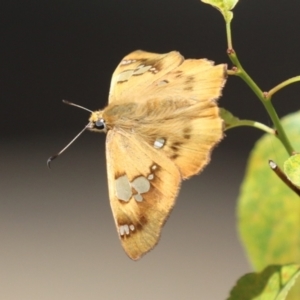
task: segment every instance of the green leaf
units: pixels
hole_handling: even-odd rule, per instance
[[[224,121],[225,126],[224,130],[228,130],[239,126],[250,126],[264,131],[268,133],[275,134],[275,131],[271,128],[261,123],[255,121],[249,120],[241,120],[233,115],[232,113],[223,108],[220,108],[220,115],[221,117]]]
[[[300,185],[300,154],[296,154],[288,158],[284,163],[284,171],[287,176],[292,183],[299,187]]]
[[[235,6],[239,0],[201,0],[202,2],[210,5],[217,9],[221,12],[224,17],[226,22],[230,22],[231,21],[233,17],[233,13],[231,11]]]
[[[291,264],[284,266],[274,265],[266,267],[262,272],[258,273],[250,273],[243,276],[239,279],[235,287],[231,290],[230,295],[227,300],[281,300],[285,300],[288,292],[294,284],[296,279],[300,273],[300,265],[296,264]]]
[[[225,126],[225,130],[230,128],[238,126],[240,119],[236,117],[230,112],[227,110],[223,108],[220,108],[220,115],[223,120],[224,120]]]
[[[256,144],[251,153],[248,163],[246,174],[242,184],[238,202],[238,223],[240,236],[245,247],[249,258],[256,270],[261,270],[269,265],[277,264],[300,263],[300,198],[283,183],[269,167],[268,163],[269,159],[274,160],[280,167],[287,158],[286,151],[278,139],[271,135],[264,135]],[[300,111],[284,118],[282,122],[284,128],[295,149],[300,149]],[[296,292],[295,298],[291,297],[290,299],[300,299],[300,289]]]

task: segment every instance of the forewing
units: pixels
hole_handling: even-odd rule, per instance
[[[130,102],[140,101],[145,89],[150,86],[151,86],[154,81],[157,80],[181,64],[184,59],[178,52],[174,51],[164,54],[159,54],[147,52],[141,50],[137,50],[129,54],[122,59],[112,76],[109,95],[109,103],[116,101],[132,101]]]
[[[124,57],[114,72],[112,77],[109,95],[109,103],[114,102],[135,102],[146,101],[152,98],[158,97],[166,99],[173,99],[177,97],[182,97],[202,101],[209,99],[215,99],[219,97],[221,89],[225,82],[227,66],[223,64],[215,66],[213,62],[206,59],[184,59],[179,52],[174,51],[164,54],[158,54],[137,50]]]
[[[157,244],[160,236],[162,227],[175,203],[175,199],[177,195],[181,180],[180,173],[174,163],[164,155],[158,152],[139,137],[133,133],[129,133],[121,130],[112,130],[107,133],[106,149],[109,192],[110,202],[118,234],[124,249],[127,254],[131,259],[136,260],[149,251]]]

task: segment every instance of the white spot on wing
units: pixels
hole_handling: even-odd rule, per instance
[[[158,71],[155,67],[152,67],[148,70],[155,74],[159,72]]]
[[[132,192],[130,183],[128,177],[125,175],[123,175],[115,180],[116,194],[117,198],[120,200],[122,200],[128,202],[130,199],[132,195]]]
[[[159,139],[156,139],[153,146],[155,147],[153,148],[159,149],[163,147],[165,143],[165,139],[161,138],[157,138]]]
[[[122,237],[124,235],[125,231],[124,230],[124,226],[123,225],[119,227],[119,233]]]
[[[150,68],[151,70],[151,66],[140,65],[137,69],[134,70],[133,75],[141,75],[148,71]]]
[[[127,202],[133,197],[137,202],[141,202],[144,200],[142,195],[143,193],[147,193],[150,189],[151,185],[149,180],[151,180],[154,178],[154,174],[150,173],[147,177],[147,178],[143,176],[140,176],[136,178],[131,182],[129,180],[127,176],[127,175],[120,176],[120,177],[115,180],[115,185],[116,197],[120,200]],[[133,196],[133,192],[132,188],[137,192]],[[151,167],[153,168],[155,165]]]
[[[120,225],[119,228],[119,232],[120,236],[129,235],[130,235],[130,231],[134,231],[135,230],[135,226],[133,224],[127,225],[129,224],[123,224],[125,225]]]
[[[128,81],[129,78],[133,75],[134,71],[132,70],[126,70],[117,75],[117,82],[123,82]]]
[[[120,63],[120,65],[126,65],[136,62],[136,60],[135,59],[131,60],[132,59],[128,59],[126,60],[122,60]]]
[[[154,176],[154,174],[149,174],[147,178],[149,179],[147,180],[153,180]]]
[[[125,225],[123,225],[124,230],[127,236],[128,235],[129,235],[130,230],[129,232],[129,227],[126,223]]]
[[[143,198],[141,194],[136,194],[135,193],[134,198],[137,202],[142,202],[143,200]]]
[[[148,179],[143,176],[139,176],[141,177],[138,177],[131,183],[135,190],[139,193],[145,193],[149,191],[150,189],[150,183]]]

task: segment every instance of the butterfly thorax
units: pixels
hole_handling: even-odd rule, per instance
[[[110,104],[103,110],[93,112],[89,120],[91,124],[88,128],[93,131],[107,132],[109,130],[116,128],[132,131],[139,130],[143,128],[145,129],[149,126],[152,131],[156,131],[155,128],[160,126],[160,131],[163,123],[165,126],[170,122],[183,118],[185,115],[186,122],[190,117],[194,117],[195,113],[194,104],[195,106],[195,100],[191,99],[190,100],[178,98],[174,99],[154,99],[156,98],[143,102],[118,102]],[[172,123],[172,127],[174,130],[173,124]]]

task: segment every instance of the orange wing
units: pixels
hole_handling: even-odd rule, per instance
[[[180,174],[177,168],[171,160],[161,155],[152,147],[143,141],[139,136],[120,130],[110,130],[107,135],[106,151],[109,192],[110,202],[118,234],[124,249],[127,254],[131,259],[136,260],[149,251],[156,245],[159,239],[162,227],[173,208],[180,184],[181,180]]]
[[[159,54],[147,52],[141,50],[137,50],[129,54],[122,59],[112,76],[109,94],[109,103],[116,101],[128,101],[132,102],[139,101],[150,96],[145,93],[145,89],[154,82],[180,65],[185,59],[176,51],[164,54]]]

